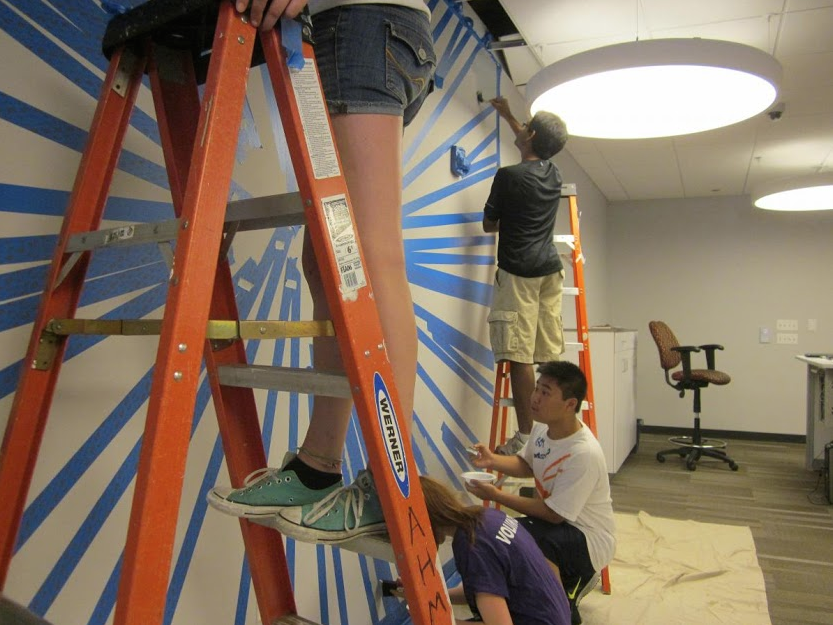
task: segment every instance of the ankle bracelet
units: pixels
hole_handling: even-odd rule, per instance
[[[297,450],[298,453],[302,453],[316,460],[324,466],[330,469],[339,469],[342,463],[342,459],[333,458],[319,455],[311,452],[307,449],[305,447],[299,446]]]

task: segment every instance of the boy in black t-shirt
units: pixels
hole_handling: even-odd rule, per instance
[[[532,424],[529,402],[535,387],[534,364],[558,359],[564,350],[561,311],[564,271],[558,252],[553,242],[553,231],[561,193],[562,180],[557,168],[549,159],[563,149],[568,136],[566,126],[557,115],[539,111],[528,124],[522,124],[513,116],[506,100],[500,97],[490,101],[492,105],[509,124],[516,137],[515,143],[521,154],[521,163],[498,169],[484,210],[483,225],[484,232],[499,232],[497,263],[491,312],[489,316],[490,339],[496,363],[504,359],[510,362],[510,378],[519,431],[496,451],[509,455],[516,453],[527,440]]]

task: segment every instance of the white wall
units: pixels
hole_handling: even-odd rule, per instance
[[[496,166],[517,161],[508,126],[502,124],[496,141],[497,116],[476,100],[476,91],[497,93],[498,70],[475,34],[484,31],[475,18],[475,32],[442,0],[434,8],[443,87],[436,90],[406,135],[405,236],[409,246],[409,268],[421,335],[414,435],[420,469],[453,482],[464,468],[456,451],[488,435],[494,377],[486,323],[493,270],[494,238],[480,231],[482,210]],[[108,585],[123,547],[135,469],[135,452],[143,429],[147,386],[156,348],[154,340],[115,337],[92,343],[73,339],[57,389],[29,495],[19,549],[13,559],[5,593],[61,625],[111,622],[114,587]],[[58,10],[47,3],[23,3],[15,10],[0,2],[0,56],[14,61],[0,64],[0,276],[0,428],[4,428],[43,282],[42,271],[49,260],[106,66],[98,50],[106,16],[89,0],[65,0]],[[217,426],[210,400],[198,407],[185,478],[175,553],[170,623],[258,623],[253,593],[238,595],[244,553],[237,521],[204,508],[205,489],[228,480],[217,445]],[[298,589],[296,597],[302,613],[313,620],[323,618],[317,583],[321,583],[329,623],[375,623],[385,615],[376,593],[376,579],[396,577],[389,565],[335,550],[299,545],[290,563],[296,576],[318,581]],[[311,316],[306,290],[295,290],[301,236],[297,230],[239,234],[232,249],[239,304],[248,318],[278,318],[283,303],[299,301],[300,319]],[[147,128],[154,112],[147,88],[142,89],[124,147],[132,157],[119,162],[103,226],[171,217],[159,143]],[[156,249],[130,252],[136,268],[117,266],[118,256],[94,256],[88,287],[78,317],[120,316],[119,306],[134,307],[127,316],[160,317],[167,270]],[[269,87],[261,70],[253,70],[249,78],[249,134],[240,146],[235,174],[236,194],[258,196],[295,188],[278,122],[269,104]],[[557,159],[567,181],[578,185],[587,268],[588,308],[591,323],[607,322],[609,302],[606,271],[605,200],[566,152]],[[273,428],[269,448],[270,465],[277,465],[296,432],[302,437],[307,417],[307,398],[263,393],[257,395],[264,425]],[[259,346],[254,361],[306,367],[309,362],[309,342],[289,341]],[[470,175],[458,180],[449,173],[449,147],[453,141],[471,151],[484,144]],[[347,471],[351,475],[365,465],[360,439],[355,432],[348,443]],[[521,116],[522,100],[505,75],[500,87]],[[557,221],[560,233],[568,230],[565,207]],[[244,608],[237,622],[235,608],[241,596]]]
[[[648,322],[655,319],[667,322],[683,345],[724,344],[725,351],[717,352],[717,367],[733,376],[731,385],[703,390],[702,427],[736,431],[790,434],[805,434],[805,365],[794,358],[796,354],[815,351],[833,352],[833,291],[830,287],[830,269],[833,264],[833,248],[830,244],[833,215],[822,213],[776,213],[754,209],[746,197],[614,203],[608,208],[608,272],[612,322],[639,330],[637,412],[647,425],[690,426],[692,406],[689,394],[682,400],[665,384],[655,345],[648,331]],[[797,319],[799,326],[797,346],[775,344],[777,319]],[[765,345],[758,342],[760,326],[772,330],[773,342]],[[818,319],[818,330],[808,331],[808,319]]]

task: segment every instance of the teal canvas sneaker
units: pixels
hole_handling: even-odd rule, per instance
[[[316,490],[306,487],[298,478],[295,472],[272,468],[264,468],[251,473],[246,479],[242,488],[234,489],[230,487],[215,487],[207,494],[207,502],[214,508],[232,516],[250,518],[274,515],[287,507],[313,504],[341,489],[344,485],[342,480],[327,488]],[[286,453],[283,466],[293,459],[296,454]]]
[[[386,534],[387,530],[375,484],[369,471],[363,469],[352,484],[330,494],[316,503],[281,510],[276,517],[274,527],[284,535],[305,542],[327,544],[342,542],[361,536],[373,534]]]

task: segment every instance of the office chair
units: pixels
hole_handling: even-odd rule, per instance
[[[715,369],[715,351],[724,349],[722,345],[712,344],[697,346],[681,346],[671,329],[662,321],[650,321],[649,328],[658,348],[661,366],[664,370],[666,383],[679,392],[679,397],[684,397],[686,391],[694,391],[694,429],[691,436],[672,437],[668,440],[679,447],[658,452],[656,458],[661,463],[665,462],[665,455],[675,454],[686,459],[686,468],[691,471],[696,470],[696,464],[702,456],[717,458],[728,464],[732,471],[738,471],[738,466],[725,452],[726,443],[720,440],[703,438],[700,429],[700,391],[710,384],[725,385],[731,381],[730,375]],[[707,369],[691,369],[691,354],[705,349]],[[670,372],[681,364],[683,369]]]

